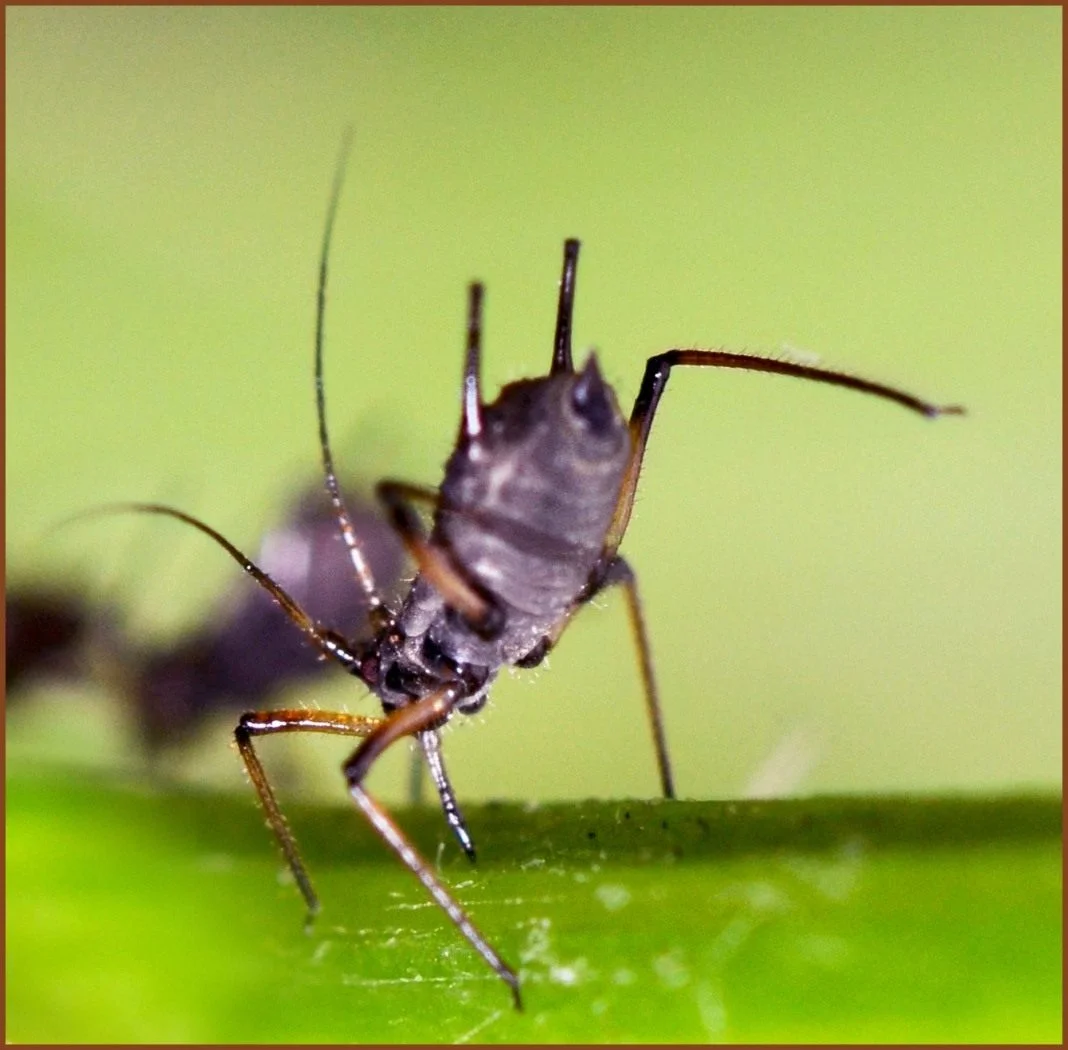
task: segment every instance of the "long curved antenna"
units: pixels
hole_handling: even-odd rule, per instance
[[[315,384],[319,440],[322,456],[325,485],[336,515],[340,531],[349,553],[357,580],[367,599],[369,616],[377,629],[389,618],[369,564],[362,551],[339,488],[329,443],[326,418],[323,372],[323,350],[328,261],[333,230],[352,139],[352,127],[345,131],[328,207],[320,257],[315,334]]]
[[[230,555],[274,600],[291,620],[323,655],[335,660],[347,670],[363,680],[359,660],[342,637],[333,631],[322,629],[285,590],[232,543],[206,523],[186,513],[171,507],[159,504],[130,502],[110,505],[92,509],[69,518],[58,524],[63,525],[108,514],[133,512],[154,514],[171,517],[190,525],[210,537]]]
[[[571,345],[572,322],[577,262],[580,244],[576,238],[565,239],[563,268],[561,278],[557,317],[554,338],[554,351],[549,375],[574,372]]]

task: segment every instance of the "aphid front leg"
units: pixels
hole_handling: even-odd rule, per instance
[[[455,706],[465,695],[461,686],[447,685],[412,704],[399,708],[376,726],[343,766],[351,796],[378,833],[422,884],[434,900],[446,913],[462,934],[511,990],[516,1008],[522,1009],[518,977],[474,925],[467,915],[434,874],[428,863],[408,840],[387,812],[362,786],[362,781],[377,758],[393,743],[402,737],[432,729],[448,718]]]
[[[294,837],[283,815],[265,771],[252,743],[254,737],[285,732],[313,732],[366,737],[382,722],[381,718],[343,713],[300,710],[279,710],[268,712],[253,712],[242,715],[235,730],[235,742],[268,820],[308,908],[307,924],[311,923],[319,910],[319,902]]]

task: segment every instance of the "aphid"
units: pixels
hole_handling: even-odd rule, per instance
[[[87,654],[94,623],[110,622],[110,615],[103,610],[95,610],[86,595],[71,587],[15,587],[5,595],[5,702],[10,703],[22,695],[28,683],[42,679],[62,679],[77,680],[86,674]]]
[[[398,606],[387,602],[352,524],[337,482],[327,434],[323,380],[323,332],[329,249],[344,170],[344,153],[333,184],[319,266],[315,360],[318,424],[325,482],[368,613],[368,637],[352,639],[317,623],[285,589],[209,525],[179,510],[156,504],[126,504],[125,508],[175,517],[213,538],[265,589],[316,648],[363,682],[382,702],[382,717],[322,711],[272,710],[244,713],[234,731],[237,747],[312,918],[319,908],[318,898],[253,744],[258,737],[293,732],[331,733],[363,738],[343,767],[350,796],[375,829],[512,993],[517,1008],[521,1006],[518,976],[469,918],[382,806],[366,791],[364,779],[378,757],[401,737],[416,735],[440,798],[446,820],[469,858],[475,855],[474,843],[454,796],[442,757],[439,729],[453,717],[479,711],[502,666],[533,667],[554,647],[576,611],[610,586],[623,588],[633,630],[663,794],[673,798],[673,782],[635,574],[618,552],[628,524],[651,426],[672,370],[676,366],[732,368],[769,372],[827,383],[888,399],[928,417],[964,412],[959,406],[939,407],[892,387],[811,365],[719,350],[670,349],[650,357],[628,422],[591,353],[580,369],[572,362],[571,331],[579,241],[566,240],[549,374],[508,384],[490,404],[479,389],[483,285],[470,284],[459,432],[437,491],[390,479],[377,484],[376,494],[417,566],[417,574]],[[415,506],[420,503],[434,512],[429,535]]]

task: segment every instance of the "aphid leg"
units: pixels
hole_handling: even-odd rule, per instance
[[[602,582],[594,593],[612,586],[620,586],[624,589],[634,640],[638,654],[647,711],[655,749],[663,796],[669,799],[675,798],[673,778],[658,692],[654,674],[650,647],[639,596],[636,575],[626,561],[617,555],[609,564]]]
[[[463,693],[458,686],[448,685],[409,705],[396,710],[374,728],[343,767],[351,796],[375,829],[416,877],[478,953],[511,990],[516,1008],[522,1009],[518,977],[483,936],[437,878],[429,865],[406,838],[389,815],[363,788],[362,781],[377,758],[395,741],[404,736],[432,729],[446,719]]]
[[[554,351],[549,375],[574,372],[571,344],[572,320],[577,264],[580,242],[576,239],[567,239],[564,245],[564,258],[560,286],[557,317],[554,336]]]
[[[473,863],[476,859],[476,850],[444,766],[438,730],[430,729],[417,734],[426,763],[438,793],[447,822],[453,831],[466,855]],[[420,775],[422,763],[420,761]]]
[[[412,750],[408,780],[408,800],[411,805],[421,805],[424,799],[425,771],[429,768],[440,798],[444,813],[464,851],[473,862],[476,858],[475,847],[460,811],[443,765],[439,739],[436,732],[430,731],[419,734],[420,750]],[[435,509],[441,501],[437,490],[409,484],[399,486],[408,500],[423,503]]]
[[[475,629],[492,634],[496,627],[497,608],[490,598],[475,588],[454,563],[448,552],[431,542],[425,535],[421,520],[409,502],[413,499],[424,500],[427,496],[425,490],[393,480],[383,480],[376,485],[376,494],[388,511],[390,520],[418,565],[419,570],[444,598],[445,602],[463,615]]]
[[[252,743],[254,737],[286,732],[312,732],[367,737],[383,719],[375,717],[333,712],[298,710],[279,710],[267,712],[252,712],[242,715],[235,730],[235,742],[268,820],[307,906],[308,912],[306,925],[310,926],[319,910],[319,902],[294,837],[282,813],[265,771]]]
[[[474,863],[476,859],[476,849],[445,769],[439,736],[434,729],[417,734],[419,748],[411,750],[408,777],[408,803],[413,806],[423,805],[424,799],[426,769],[430,770],[446,820],[456,837],[465,854]]]
[[[609,558],[615,554],[629,523],[642,462],[656,410],[667,384],[673,365],[731,368],[774,373],[826,383],[885,398],[928,417],[966,413],[962,405],[938,406],[898,389],[840,372],[781,359],[717,350],[696,350],[672,349],[649,358],[629,423],[632,439],[632,452],[606,542],[605,551]]]
[[[624,588],[633,635],[638,652],[647,712],[652,733],[662,791],[665,798],[675,798],[673,777],[649,643],[634,572],[621,556],[605,554],[601,564],[605,566],[596,570],[587,590],[526,656],[516,662],[518,667],[531,668],[538,666],[553,649],[579,609],[608,587],[618,585]]]

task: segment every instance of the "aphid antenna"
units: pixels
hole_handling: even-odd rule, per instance
[[[330,447],[326,416],[323,358],[329,256],[337,212],[353,139],[353,129],[351,125],[345,129],[329,200],[320,255],[315,326],[315,354],[314,377],[319,438],[325,485],[337,519],[340,531],[350,557],[357,582],[365,594],[372,622],[379,626],[388,621],[389,616],[353,526],[340,489]]]

